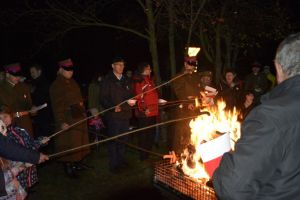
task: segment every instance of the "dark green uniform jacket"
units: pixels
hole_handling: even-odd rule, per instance
[[[4,81],[0,86],[0,106],[4,106],[2,105],[8,106],[13,113],[19,112],[26,111],[30,110],[32,106],[32,102],[30,93],[30,89],[27,85],[23,83],[19,83],[13,86],[10,82]],[[32,123],[30,116],[31,115],[25,115],[23,116],[18,118],[14,118],[14,121],[16,124],[18,126],[25,129],[31,136],[33,136]]]
[[[177,79],[173,82],[171,86],[178,100],[187,100],[188,98],[189,97],[194,96],[194,97],[198,96],[199,98],[200,94],[200,78],[199,74],[195,73],[191,73],[193,74],[187,74]],[[181,74],[182,73],[175,75],[177,76]]]

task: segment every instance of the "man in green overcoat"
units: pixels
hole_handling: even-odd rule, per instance
[[[5,79],[0,85],[0,106],[7,106],[13,112],[14,116],[14,121],[16,125],[24,129],[32,136],[33,136],[32,122],[30,116],[30,112],[29,112],[32,108],[32,102],[30,92],[30,87],[24,83],[20,82],[21,74],[21,67],[20,63],[15,63],[4,66],[5,75]]]

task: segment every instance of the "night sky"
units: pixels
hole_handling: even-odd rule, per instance
[[[1,1],[1,27],[0,35],[1,41],[0,65],[16,62],[21,62],[25,73],[30,63],[38,63],[44,66],[48,79],[53,80],[56,74],[57,68],[56,62],[60,59],[71,57],[77,68],[75,78],[81,82],[87,83],[92,77],[97,72],[104,74],[111,69],[110,63],[114,56],[120,56],[124,57],[127,63],[126,69],[134,69],[137,63],[144,61],[152,61],[149,53],[147,41],[134,35],[107,28],[89,27],[73,30],[66,34],[63,39],[58,42],[51,42],[44,46],[42,49],[32,56],[28,56],[34,50],[36,33],[22,30],[22,25],[18,24],[8,27],[4,26],[8,16],[3,17],[3,13],[10,10],[15,10],[14,13],[23,8],[24,2],[20,1]],[[136,11],[137,4],[132,1],[119,1],[115,5],[108,7],[103,16],[111,21],[118,21],[118,16],[124,15],[123,10],[132,9]],[[279,43],[266,43],[265,50],[260,51],[260,58],[264,64],[270,64],[275,52],[276,47]],[[168,61],[168,49],[167,38],[160,39],[158,43],[160,66],[163,69]],[[300,20],[300,0],[291,0],[284,3],[288,8],[292,19],[296,21]],[[181,56],[183,44],[179,41],[176,47],[177,53],[178,64],[183,61]],[[146,25],[146,19],[142,12],[136,12],[137,16],[140,16],[140,21]],[[162,79],[168,79],[168,75],[162,69]],[[57,45],[63,46],[62,51],[57,51]],[[200,59],[204,56],[200,54]]]

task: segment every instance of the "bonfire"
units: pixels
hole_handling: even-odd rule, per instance
[[[179,158],[174,159],[174,153],[171,153],[172,161],[176,161],[176,166],[186,175],[198,181],[205,182],[210,179],[214,170],[220,162],[223,153],[234,149],[235,142],[240,138],[240,124],[238,121],[238,113],[235,108],[231,111],[225,111],[226,104],[222,101],[219,101],[215,107],[209,107],[205,110],[200,111],[206,111],[211,114],[200,115],[195,119],[191,120],[189,124],[191,129],[190,144],[186,148]]]

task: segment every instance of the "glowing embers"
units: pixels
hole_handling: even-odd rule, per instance
[[[176,195],[180,199],[190,199],[190,198],[198,200],[216,200],[215,192],[212,188],[207,186],[206,183],[200,182],[193,179],[183,174],[180,169],[172,164],[166,161],[162,161],[155,164],[154,179],[154,185],[163,191],[167,191]]]

